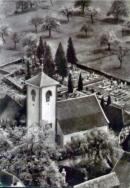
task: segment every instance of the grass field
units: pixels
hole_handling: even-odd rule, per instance
[[[130,73],[129,60],[129,56],[128,54],[123,65],[122,69],[118,69],[118,65],[119,63],[117,58],[108,54],[106,58],[103,53],[93,54],[93,50],[99,48],[99,37],[102,32],[107,31],[114,31],[121,40],[124,41],[126,37],[122,37],[121,32],[122,24],[110,24],[100,21],[100,19],[105,17],[107,12],[109,9],[112,0],[92,0],[92,6],[99,7],[101,11],[100,15],[93,25],[90,25],[93,29],[91,36],[85,39],[80,39],[76,37],[76,36],[80,29],[82,25],[86,22],[90,24],[90,18],[78,17],[71,17],[69,24],[62,24],[60,28],[60,33],[54,32],[51,39],[47,38],[48,33],[44,32],[44,33],[40,32],[36,34],[38,38],[41,34],[45,40],[50,44],[52,51],[54,57],[59,42],[62,42],[65,50],[67,46],[67,41],[70,36],[73,38],[74,44],[79,62],[80,63],[87,66],[103,72],[107,72],[108,74],[113,75],[125,80],[130,81],[130,76],[129,71]],[[29,32],[34,32],[33,26],[29,24],[29,20],[36,15],[38,15],[44,18],[45,16],[50,15],[59,19],[67,19],[61,15],[58,11],[63,7],[68,7],[73,6],[75,0],[53,0],[53,6],[50,6],[50,1],[46,1],[49,6],[49,9],[38,9],[35,11],[30,12],[18,15],[7,16],[6,21],[10,27],[15,31],[24,35]],[[21,53],[21,48],[17,48],[19,49],[15,53],[11,51],[9,56],[20,55],[19,50]],[[130,36],[128,36],[126,41],[130,41]],[[128,5],[130,4],[130,0],[128,0]],[[1,52],[0,56],[1,56],[3,52]],[[2,64],[1,60],[0,64]]]

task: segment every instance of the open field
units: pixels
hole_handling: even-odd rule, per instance
[[[61,20],[65,20],[66,18],[62,16],[59,12],[60,9],[64,7],[73,7],[74,1],[72,0],[67,1],[61,0],[53,0],[53,6],[50,5],[50,1],[46,1],[46,5],[48,5],[48,9],[44,9],[38,8],[37,10],[17,15],[10,15],[12,16],[7,15],[6,21],[11,29],[19,33],[23,36],[28,33],[33,33],[38,39],[41,35],[50,45],[52,50],[53,56],[54,56],[59,43],[61,41],[66,51],[68,37],[72,36],[79,63],[89,67],[119,78],[123,79],[129,82],[130,78],[129,53],[127,56],[123,65],[121,69],[117,68],[119,63],[117,57],[112,55],[107,54],[107,55],[100,53],[94,55],[93,50],[99,48],[99,37],[102,32],[107,31],[114,31],[117,35],[120,40],[130,42],[130,36],[126,37],[122,37],[121,31],[122,27],[122,23],[117,25],[118,24],[109,24],[101,21],[101,19],[105,18],[111,4],[111,0],[107,1],[101,0],[92,0],[92,7],[99,7],[101,11],[100,15],[96,18],[95,23],[91,25],[93,31],[89,37],[85,39],[81,39],[76,37],[77,33],[79,33],[81,26],[86,22],[90,24],[90,18],[86,17],[75,16],[71,18],[69,23],[61,24],[60,32],[56,33],[56,32],[52,33],[52,39],[47,38],[48,34],[47,32],[37,32],[39,33],[35,35],[33,25],[29,24],[30,19],[36,15],[43,18],[48,15],[56,18]],[[17,57],[23,56],[23,50],[20,43],[16,52],[12,50],[2,50],[0,54],[0,64],[5,64],[6,61],[9,61],[7,57]],[[4,4],[5,10],[9,9],[9,5]],[[10,10],[7,14],[12,14],[12,8],[10,13]],[[14,6],[10,0],[10,6]],[[14,44],[10,44],[9,45],[7,41],[7,45],[11,46]],[[128,0],[128,6],[130,3],[130,1]],[[129,44],[126,45],[129,47]]]

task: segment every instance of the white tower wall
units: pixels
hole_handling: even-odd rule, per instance
[[[26,82],[27,86],[27,119],[28,133],[29,135],[33,135],[35,136],[40,131],[41,136],[43,134],[48,135],[49,144],[51,145],[55,145],[56,125],[56,102],[57,88],[58,82],[47,76],[45,73],[41,72],[40,74],[35,76]]]
[[[42,97],[41,104],[41,120],[43,120],[47,122],[49,123],[47,124],[52,124],[52,128],[55,132],[56,115],[56,86],[52,86],[50,87],[42,88],[41,99]],[[50,96],[50,100],[48,101],[46,101],[46,95],[48,91],[52,93],[52,96]]]

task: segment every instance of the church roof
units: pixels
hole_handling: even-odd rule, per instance
[[[97,99],[96,95],[89,95],[91,96],[87,96],[79,98],[71,99],[63,101],[57,102],[57,119],[64,134],[70,134],[76,132],[88,130],[93,128],[100,127],[104,126],[108,124],[108,121]]]
[[[33,77],[26,81],[27,86],[28,85],[32,85],[40,88],[50,86],[58,85],[59,83],[45,74],[46,73],[42,72],[37,75]]]

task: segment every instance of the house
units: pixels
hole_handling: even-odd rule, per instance
[[[36,126],[44,126],[41,130],[45,131],[45,128],[49,130],[51,134],[51,141],[52,145],[55,145],[55,140],[59,146],[63,146],[65,144],[65,140],[68,136],[70,140],[72,135],[72,134],[79,135],[77,134],[85,133],[85,131],[95,128],[99,128],[103,127],[107,128],[108,123],[109,123],[97,99],[96,95],[92,95],[88,97],[87,96],[74,99],[70,99],[59,102],[57,102],[57,87],[59,83],[45,74],[41,71],[39,74],[26,81],[27,89],[27,118],[28,134],[32,133],[32,129],[36,130]]]
[[[119,134],[124,127],[126,127],[130,125],[130,115],[129,110],[130,108],[127,106],[123,106],[123,107],[116,104],[112,104],[104,108],[105,113],[110,123],[110,128],[115,131],[115,133]]]

